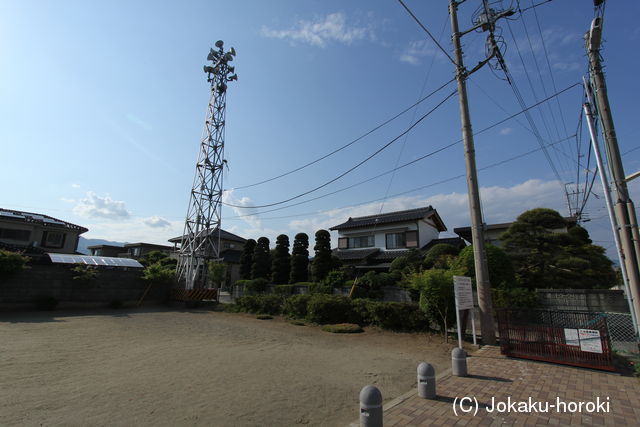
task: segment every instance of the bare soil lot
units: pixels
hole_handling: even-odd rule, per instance
[[[358,418],[358,393],[365,384],[373,384],[380,388],[387,402],[414,387],[417,364],[422,361],[433,363],[438,371],[448,368],[451,346],[442,344],[442,337],[423,334],[405,334],[369,329],[364,333],[346,335],[323,332],[316,326],[295,326],[283,319],[259,320],[249,315],[203,311],[133,310],[98,310],[91,312],[60,312],[0,313],[0,425],[87,426],[163,425],[244,426],[343,425]]]

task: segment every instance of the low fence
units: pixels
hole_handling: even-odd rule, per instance
[[[518,310],[501,309],[497,312],[501,352],[507,356],[545,361],[590,368],[613,371],[613,357],[606,315],[586,312],[566,311]]]

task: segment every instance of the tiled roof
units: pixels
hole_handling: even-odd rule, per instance
[[[232,233],[228,232],[223,229],[222,228],[220,238],[226,240],[236,241],[241,243],[245,243],[246,239],[243,238]],[[169,242],[176,243],[180,243],[182,239],[183,236],[179,236],[168,240]],[[212,231],[212,234],[216,232],[218,229],[217,227],[216,229]]]
[[[373,215],[353,218],[351,217],[344,223],[331,227],[330,230],[338,230],[358,228],[390,223],[411,221],[421,219],[425,217],[431,217],[434,221],[439,231],[446,231],[446,227],[435,209],[430,206],[420,208],[386,213],[377,215]]]
[[[64,221],[58,219],[47,215],[0,208],[0,220],[14,221],[28,223],[34,223],[49,227],[53,227],[64,228],[77,231],[81,234],[88,231],[88,229],[84,227]]]
[[[377,248],[370,249],[361,249],[353,250],[355,249],[348,250],[350,249],[342,250],[334,250],[331,254],[336,256],[341,260],[363,260],[368,257],[378,252],[380,250]]]

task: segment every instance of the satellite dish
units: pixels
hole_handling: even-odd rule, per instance
[[[215,44],[216,47],[221,48],[223,47],[224,43],[222,40],[218,40]]]

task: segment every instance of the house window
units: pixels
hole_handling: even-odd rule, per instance
[[[345,237],[343,237],[338,239],[338,249],[346,249],[349,247],[348,242],[349,239]]]
[[[31,233],[29,230],[25,230],[11,229],[0,228],[0,238],[13,240],[24,241],[29,241]]]
[[[42,245],[43,247],[52,248],[63,248],[65,239],[65,234],[61,232],[46,231],[43,232]]]
[[[392,233],[386,234],[386,249],[396,249],[405,248],[406,244],[405,233]]]
[[[374,247],[374,238],[373,234],[368,236],[350,237],[348,243],[348,248],[359,248]]]
[[[409,248],[416,248],[419,246],[418,239],[418,232],[416,231],[407,231],[405,234],[405,239],[406,247]]]

